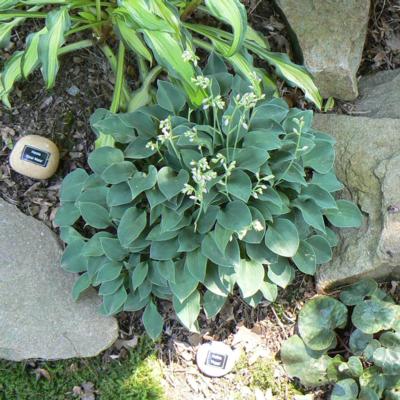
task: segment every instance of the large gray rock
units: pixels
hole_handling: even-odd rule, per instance
[[[369,0],[276,0],[296,37],[303,56],[305,65],[315,78],[315,82],[324,97],[332,96],[344,100],[354,100],[358,95],[356,74],[360,64],[367,31],[370,2]]]
[[[94,356],[111,345],[118,337],[118,325],[116,319],[102,317],[98,312],[99,300],[94,290],[89,291],[82,299],[75,303],[70,295],[76,276],[63,272],[59,264],[61,248],[55,235],[42,223],[21,213],[17,208],[0,199],[0,358],[17,361],[30,358],[59,359]]]
[[[364,225],[359,229],[343,229],[339,231],[341,239],[339,246],[335,249],[333,261],[321,267],[317,276],[317,286],[320,291],[325,291],[337,286],[352,282],[362,277],[385,278],[400,278],[400,129],[400,120],[384,118],[380,119],[338,115],[320,115],[315,116],[315,128],[332,134],[337,139],[336,152],[336,170],[338,177],[345,185],[344,196],[357,202],[365,216]]]
[[[381,71],[371,75],[363,77],[360,81],[360,99],[356,102],[354,112],[359,115],[377,118],[400,118],[400,69],[395,70]]]

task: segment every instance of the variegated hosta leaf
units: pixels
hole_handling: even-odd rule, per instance
[[[71,22],[67,7],[62,7],[52,11],[50,11],[46,19],[46,27],[48,31],[47,33],[40,36],[38,49],[40,61],[42,65],[41,71],[47,87],[49,89],[54,86],[56,76],[59,68],[58,57],[57,53],[60,47],[64,44],[65,40],[64,34],[71,27]]]
[[[124,42],[126,46],[136,53],[140,55],[151,63],[153,60],[152,55],[145,45],[140,37],[133,28],[129,26],[125,20],[119,16],[115,16],[115,25],[114,25],[118,32],[121,38]]]
[[[268,50],[270,50],[270,47],[266,37],[263,37],[259,32],[255,30],[249,25],[248,24],[245,39],[246,40],[258,44],[259,46]]]
[[[151,0],[150,3],[151,10],[158,15],[164,20],[167,21],[170,26],[174,29],[176,34],[180,37],[182,25],[179,16],[178,11],[167,2],[164,0]]]
[[[15,18],[11,21],[10,22],[0,23],[0,48],[2,48],[6,47],[9,43],[11,32],[13,28],[17,26],[25,20],[25,18],[19,17],[20,18]]]
[[[60,0],[23,0],[20,2],[26,5],[46,5],[51,4],[56,5],[60,5],[72,3],[74,4],[78,3],[76,1]]]
[[[153,31],[143,30],[144,35],[146,42],[152,50],[155,57],[159,65],[166,69],[171,77],[179,81],[184,88],[193,104],[197,106],[201,104],[203,100],[206,96],[204,92],[194,85],[192,81],[196,74],[192,63],[183,61],[183,49],[180,41],[176,40],[174,36],[168,33],[159,31]]]
[[[247,14],[245,8],[239,0],[206,0],[205,4],[212,15],[216,18],[231,26],[233,31],[233,39],[231,45],[223,55],[229,57],[239,51],[245,38],[247,26]]]
[[[23,55],[21,64],[22,72],[23,77],[25,78],[39,65],[39,61],[38,48],[40,37],[48,32],[47,27],[43,27],[40,31],[33,33],[29,34],[26,41],[26,48]]]
[[[1,74],[1,78],[2,88],[0,88],[0,95],[4,104],[8,107],[11,107],[10,103],[8,99],[8,95],[12,89],[15,82],[21,78],[21,60],[23,55],[23,51],[17,51],[8,59],[4,65],[3,70]]]
[[[19,0],[0,0],[0,10],[7,10],[12,8],[16,5],[18,4]]]
[[[119,0],[118,3],[119,7],[126,11],[134,24],[137,24],[139,28],[144,28],[149,31],[160,31],[173,33],[174,29],[170,25],[168,22],[156,15],[150,11],[149,6],[145,0]]]

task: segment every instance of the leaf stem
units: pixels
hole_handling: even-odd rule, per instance
[[[101,21],[101,2],[100,0],[96,0],[95,2],[96,6],[96,17],[97,21]]]

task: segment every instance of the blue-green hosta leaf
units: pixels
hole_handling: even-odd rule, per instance
[[[89,288],[91,283],[90,280],[89,276],[87,272],[85,272],[85,273],[79,276],[79,277],[74,284],[72,291],[72,296],[75,302],[76,301],[77,301],[79,297],[85,290]]]
[[[108,211],[103,207],[95,203],[85,202],[79,202],[78,207],[83,218],[87,224],[95,228],[99,229],[103,229],[108,227],[111,223]]]
[[[166,261],[176,257],[179,246],[178,238],[174,238],[169,240],[161,241],[153,241],[150,246],[150,257],[155,260]]]
[[[247,24],[247,14],[245,8],[239,0],[206,0],[205,4],[210,12],[214,17],[231,26],[233,31],[233,39],[228,51],[222,55],[229,57],[239,51],[246,36]]]
[[[177,316],[179,320],[186,328],[192,332],[199,332],[197,321],[198,316],[200,312],[200,294],[198,290],[194,290],[182,303],[177,297],[173,297],[173,306]]]
[[[233,196],[238,199],[243,201],[243,202],[247,203],[250,197],[252,190],[252,183],[249,175],[245,172],[239,169],[235,169],[227,179],[226,191]]]
[[[264,237],[266,225],[265,220],[261,212],[257,208],[253,207],[249,207],[251,212],[253,221],[252,222],[252,229],[248,230],[246,234],[242,239],[245,243],[261,243]]]
[[[264,281],[264,277],[265,273],[263,265],[254,261],[250,261],[242,259],[235,267],[237,283],[241,291],[244,298],[252,296],[260,289]]]
[[[126,205],[132,201],[132,195],[131,190],[127,182],[122,182],[122,183],[111,186],[108,192],[106,200],[108,207],[114,207],[119,206]]]
[[[97,282],[101,283],[116,280],[120,275],[123,267],[122,263],[111,261],[103,264],[99,270],[97,274],[96,281]]]
[[[88,159],[88,163],[90,167],[96,174],[101,175],[107,167],[115,163],[118,163],[124,161],[124,154],[121,150],[111,147],[106,146],[97,149],[90,153]]]
[[[363,221],[362,215],[358,207],[353,203],[349,201],[345,200],[337,200],[336,202],[337,208],[333,209],[326,210],[325,214],[327,218],[331,224],[337,227],[344,228],[349,228],[353,227],[357,228],[361,226]]]
[[[316,257],[316,263],[318,264],[322,264],[328,262],[332,257],[332,251],[329,242],[323,236],[319,235],[315,235],[310,237],[306,240],[308,244],[312,246]]]
[[[135,171],[135,167],[132,162],[126,161],[121,162],[113,163],[105,169],[101,175],[101,178],[108,184],[116,184],[121,183],[127,181],[132,176]]]
[[[88,263],[88,259],[82,253],[83,247],[86,243],[82,240],[75,240],[67,246],[61,258],[61,266],[65,271],[72,272],[82,272],[86,271]]]
[[[367,334],[373,334],[382,330],[386,330],[391,329],[398,317],[398,310],[400,307],[393,304],[375,299],[366,300],[356,305],[353,311],[352,317],[352,321],[356,328]]]
[[[290,221],[286,219],[282,218],[276,218],[273,223],[268,226],[265,236],[265,243],[267,247],[275,253],[282,256],[287,257],[293,257],[296,253],[298,249],[299,245],[299,235],[296,226]]]
[[[122,246],[127,247],[136,239],[137,239],[142,232],[145,228],[147,223],[147,216],[145,210],[141,210],[135,207],[131,207],[126,210],[123,215],[120,221],[117,232],[118,238]]]
[[[39,58],[38,49],[40,38],[43,35],[48,33],[47,27],[43,27],[40,31],[29,34],[26,40],[26,47],[22,59],[21,64],[22,74],[25,79],[39,66]]]
[[[330,399],[333,400],[354,400],[358,398],[358,393],[359,391],[357,383],[354,379],[349,378],[341,380],[334,385]]]
[[[63,180],[60,192],[60,199],[62,202],[66,201],[75,201],[81,193],[82,190],[88,175],[86,171],[80,168],[79,168],[68,174]]]
[[[292,202],[293,206],[300,210],[302,215],[305,222],[314,228],[323,233],[325,233],[325,225],[322,212],[321,207],[314,202],[313,200],[309,199],[303,201],[298,198]]]
[[[114,293],[120,288],[124,281],[124,276],[120,276],[116,278],[116,279],[102,283],[99,289],[99,294],[104,296],[106,295],[110,295]]]
[[[140,295],[138,291],[135,291],[133,294],[132,292],[128,294],[128,297],[124,305],[124,311],[132,311],[130,312],[138,311],[142,309],[149,303],[150,299],[150,297],[149,297],[142,299],[141,300]]]
[[[136,266],[132,272],[131,277],[132,289],[135,290],[143,283],[146,278],[148,274],[149,268],[149,266],[147,262],[141,262]]]
[[[175,282],[169,282],[170,287],[175,297],[181,302],[188,298],[194,291],[197,287],[199,282],[198,279],[193,276],[189,271],[187,267],[181,263],[176,264],[175,278]]]
[[[70,226],[60,227],[60,239],[64,242],[69,245],[71,243],[76,240],[83,240],[84,238],[77,230]]]
[[[103,306],[105,311],[107,315],[113,315],[120,311],[125,303],[127,299],[127,293],[125,287],[122,285],[117,291],[110,295],[104,296],[103,297]]]
[[[157,104],[158,104],[165,109],[177,115],[182,110],[186,103],[186,97],[183,92],[174,85],[168,81],[158,80],[157,84],[158,88],[156,98],[157,96]]]
[[[301,194],[298,196],[299,200],[313,200],[319,207],[323,209],[336,208],[336,202],[332,195],[327,191],[322,188],[316,184],[310,184],[306,187],[302,188]]]
[[[342,189],[343,185],[339,182],[335,174],[331,171],[328,172],[324,174],[320,174],[316,172],[313,173],[313,177],[312,178],[311,183],[317,185],[323,189],[329,192],[335,192]]]
[[[42,66],[41,69],[44,80],[48,89],[52,88],[54,85],[56,76],[59,68],[58,57],[58,51],[65,41],[65,32],[71,27],[71,20],[68,11],[68,7],[63,7],[51,11],[47,14],[46,21],[46,27],[48,32],[40,36],[38,50],[39,58]]]
[[[316,271],[316,256],[313,248],[310,244],[303,240],[301,240],[296,254],[291,258],[299,270],[304,273],[310,275],[314,275]]]
[[[182,169],[177,175],[170,167],[162,167],[158,172],[157,176],[157,180],[158,186],[162,194],[169,200],[178,194],[182,192],[182,190],[189,179],[189,175],[187,171]]]
[[[132,50],[136,54],[138,54],[151,63],[153,62],[153,58],[151,53],[143,42],[139,35],[131,25],[130,27],[123,17],[115,16],[115,22],[114,26],[117,30],[119,35],[127,47]],[[115,14],[119,14],[118,12]]]
[[[284,342],[281,349],[281,359],[287,372],[290,377],[295,377],[299,378],[302,384],[306,386],[320,386],[329,382],[327,371],[331,358],[323,353],[312,350],[306,347],[302,339],[298,336],[294,335]]]
[[[238,243],[236,238],[232,238],[227,245],[224,253],[221,252],[213,237],[212,233],[208,233],[202,241],[201,247],[201,251],[203,255],[216,264],[219,265],[232,268],[239,263],[240,259],[240,251]]]
[[[201,282],[203,282],[205,278],[206,272],[207,263],[208,259],[202,253],[200,249],[197,249],[193,251],[186,253],[185,264],[186,268],[194,278]]]
[[[277,261],[272,263],[268,267],[268,277],[272,282],[280,287],[285,288],[292,282],[295,276],[295,272],[293,268],[289,263],[287,259],[283,257],[278,257]]]
[[[122,247],[120,242],[119,240],[115,238],[105,237],[101,237],[100,240],[101,245],[104,251],[104,254],[111,260],[116,261],[120,261],[124,259],[128,254],[128,250]]]
[[[306,153],[302,156],[303,162],[305,167],[309,167],[319,173],[324,174],[328,173],[332,169],[335,157],[335,151],[333,146],[331,143],[324,141],[316,141],[314,147],[311,151]]]
[[[244,201],[236,200],[228,203],[225,208],[220,210],[217,216],[218,223],[227,230],[236,232],[240,232],[250,227],[252,223],[252,218],[251,213],[249,208]]]
[[[326,296],[319,296],[307,302],[300,312],[298,320],[298,327],[299,333],[305,344],[310,348],[317,351],[327,350],[332,344],[336,337],[334,329],[339,328],[343,328],[347,322],[347,307],[334,298]]]
[[[246,134],[244,138],[243,145],[246,148],[251,148],[256,147],[265,151],[268,151],[278,149],[283,145],[282,141],[279,136],[283,133],[282,130],[259,128],[258,129],[250,131]]]
[[[157,339],[160,335],[162,331],[164,322],[162,317],[158,311],[156,305],[151,300],[146,307],[142,317],[143,324],[146,330],[146,332],[153,340]]]
[[[343,289],[340,294],[340,299],[345,305],[352,306],[358,304],[364,301],[365,298],[370,296],[374,293],[378,286],[376,282],[371,279],[365,278]]]
[[[213,318],[215,316],[219,313],[226,301],[226,297],[218,295],[208,290],[204,293],[203,300],[203,305],[204,309],[207,319]]]
[[[65,226],[69,226],[73,225],[80,216],[80,212],[78,208],[76,208],[74,204],[70,202],[63,204],[57,211],[54,222],[57,226],[61,227]]]
[[[136,172],[132,178],[128,182],[130,188],[132,193],[132,199],[135,199],[138,195],[147,190],[152,189],[155,185],[157,181],[157,172],[156,168],[151,164],[148,169],[148,173],[140,172]]]
[[[262,294],[266,300],[272,303],[276,300],[278,294],[278,290],[277,286],[268,279],[262,283],[262,284],[259,290]]]

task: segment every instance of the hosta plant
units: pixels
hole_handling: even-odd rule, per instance
[[[300,312],[298,320],[298,334],[288,339],[283,345],[281,351],[281,357],[289,376],[298,378],[306,386],[318,386],[330,383],[335,383],[329,399],[336,400],[377,400],[381,399],[390,400],[400,399],[400,308],[387,293],[378,288],[375,280],[365,279],[341,291],[340,300],[326,296],[319,296],[308,301]]]
[[[163,68],[175,83],[185,90],[191,104],[197,107],[205,98],[206,94],[202,88],[194,84],[193,80],[198,74],[196,47],[218,52],[239,72],[253,80],[253,85],[260,90],[257,74],[270,91],[276,91],[276,83],[261,69],[255,68],[249,52],[274,66],[277,74],[290,84],[301,88],[308,99],[320,107],[321,98],[307,71],[303,67],[293,64],[286,55],[271,52],[266,41],[248,25],[245,7],[239,0],[207,0],[201,1],[135,0],[102,1],[98,0],[0,0],[0,48],[6,47],[13,31],[33,19],[40,29],[27,35],[25,49],[16,49],[4,63],[0,76],[0,98],[6,106],[10,106],[9,96],[16,81],[29,77],[35,69],[40,68],[46,87],[50,89],[55,85],[61,55],[92,46],[99,46],[116,74],[115,92],[111,109],[117,111],[149,102],[151,98],[150,84]],[[143,82],[142,92],[131,93],[125,74],[126,48],[136,55]],[[197,8],[228,27],[229,31],[196,24],[194,20],[184,21]],[[117,57],[113,51],[113,47],[118,47]],[[149,67],[159,64],[149,72]],[[116,41],[119,46],[112,46]]]
[[[312,112],[290,109],[282,99],[267,99],[238,75],[232,76],[220,58],[212,54],[203,75],[196,76],[195,82],[207,95],[200,108],[192,109],[182,89],[167,81],[158,81],[157,105],[143,107],[131,113],[114,114],[101,108],[90,118],[94,132],[112,136],[117,147],[101,147],[90,154],[88,160],[92,174],[78,168],[65,178],[61,190],[61,205],[56,218],[63,238],[68,244],[62,259],[62,266],[66,271],[82,273],[73,290],[75,299],[89,286],[98,287],[103,300],[101,311],[109,316],[122,310],[135,311],[144,308],[143,323],[151,337],[157,337],[162,330],[163,319],[157,310],[157,298],[172,300],[178,318],[189,330],[197,330],[197,319],[202,307],[208,318],[215,316],[237,286],[246,303],[255,306],[264,299],[274,302],[278,286],[284,288],[292,282],[296,269],[313,276],[318,265],[329,261],[338,238],[330,226],[352,227],[361,225],[361,215],[355,204],[345,200],[335,200],[333,194],[342,188],[333,171],[334,141],[330,136],[312,129]],[[72,226],[83,228],[79,233]]]

